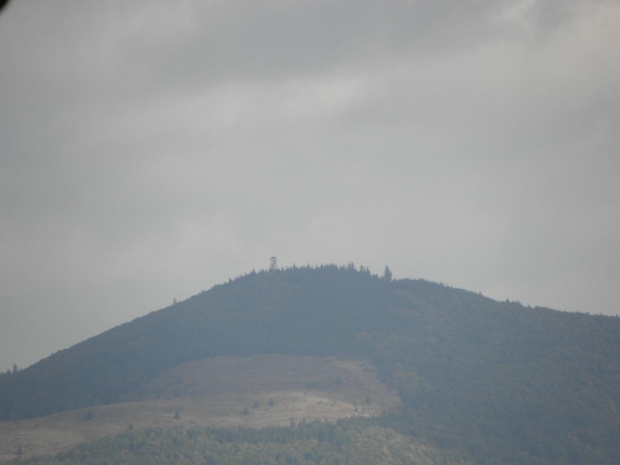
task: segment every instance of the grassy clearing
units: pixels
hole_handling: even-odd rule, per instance
[[[26,420],[0,423],[0,462],[16,458],[20,447],[23,458],[36,455],[53,454],[70,448],[78,443],[120,433],[130,428],[161,427],[178,425],[224,427],[243,425],[252,427],[281,426],[305,419],[309,421],[316,419],[329,420],[359,415],[379,415],[384,411],[400,408],[400,400],[396,393],[380,382],[368,362],[328,357],[269,355],[254,355],[246,357],[225,356],[193,362],[181,365],[155,379],[140,396],[135,396],[126,402],[78,410]]]

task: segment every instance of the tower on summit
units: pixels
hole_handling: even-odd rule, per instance
[[[277,257],[273,256],[270,258],[270,262],[269,271],[273,271],[277,269]]]

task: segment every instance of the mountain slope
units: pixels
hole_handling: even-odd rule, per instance
[[[119,435],[80,445],[69,451],[53,457],[38,457],[18,463],[22,465],[82,465],[86,462],[91,464],[166,465],[220,464],[241,465],[310,465],[314,464],[399,465],[474,465],[473,461],[457,451],[446,451],[424,444],[414,442],[388,428],[369,425],[365,422],[346,420],[333,424],[322,422],[303,423],[286,427],[272,427],[259,430],[244,428],[231,429],[189,428],[148,429],[139,431],[130,431]]]
[[[34,456],[53,455],[66,452],[80,443],[92,441],[129,431],[138,431],[147,428],[246,427],[259,428],[290,425],[317,420],[333,422],[341,418],[378,416],[387,411],[397,411],[402,405],[396,392],[379,381],[372,366],[367,361],[327,357],[284,355],[223,356],[185,363],[161,374],[149,383],[142,398],[131,401],[76,410],[20,421],[0,422],[0,463],[16,458],[26,459]]]
[[[349,267],[326,266],[318,268],[300,268],[248,274],[177,304],[115,328],[50,357],[16,374],[0,376],[0,417],[5,420],[38,416],[68,409],[138,398],[147,394],[147,384],[159,374],[182,363],[227,354],[278,353],[304,355],[362,355],[372,360],[383,380],[398,390],[405,404],[404,412],[382,420],[409,435],[425,438],[437,446],[463,450],[484,464],[486,459],[494,463],[620,463],[620,319],[567,313],[497,302],[474,293],[418,280],[389,280]]]
[[[350,353],[358,332],[369,327],[385,325],[378,311],[389,297],[387,285],[376,278],[352,270],[347,272],[334,267],[326,267],[319,272],[309,269],[250,274],[225,285],[217,286],[185,301],[114,328],[66,350],[61,351],[16,374],[0,376],[0,419],[28,418],[76,408],[121,400],[123,395],[133,394],[159,373],[183,362],[224,354],[279,353],[314,355]]]

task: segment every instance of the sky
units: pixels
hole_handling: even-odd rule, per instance
[[[360,0],[172,1],[13,0],[0,15],[0,369],[26,366],[96,334],[248,272],[268,268],[270,256],[277,256],[280,267],[356,263],[380,275],[387,264],[396,278],[421,278],[532,306],[609,315],[620,314],[620,2],[606,0]]]

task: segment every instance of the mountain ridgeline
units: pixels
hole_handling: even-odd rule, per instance
[[[488,299],[482,295],[421,280],[394,280],[348,266],[327,265],[316,268],[304,267],[247,274],[188,299],[115,328],[51,356],[23,370],[0,376],[0,419],[4,421],[36,417],[72,409],[137,399],[144,395],[146,385],[158,375],[182,363],[222,355],[279,354],[310,355],[342,355],[367,358],[375,365],[383,382],[397,389],[405,405],[401,412],[384,415],[372,420],[376,426],[394,428],[407,437],[420,438],[436,447],[461,451],[480,463],[567,464],[620,464],[620,318],[561,312]]]

